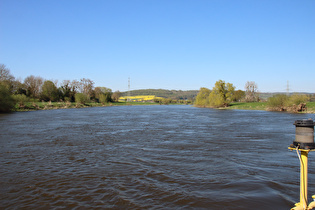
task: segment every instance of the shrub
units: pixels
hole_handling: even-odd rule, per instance
[[[295,94],[291,96],[288,102],[288,104],[289,106],[294,105],[300,105],[300,104],[308,102],[310,100],[308,96],[304,94]]]
[[[16,103],[18,103],[18,106],[21,107],[25,106],[25,103],[29,101],[29,99],[26,95],[22,94],[17,94],[19,95],[13,95],[13,97]]]
[[[67,97],[64,97],[64,101],[67,102],[71,102],[71,98]]]
[[[272,97],[268,98],[267,104],[268,108],[268,110],[273,111],[285,111],[289,100],[288,96],[281,94],[279,94]]]
[[[100,94],[99,97],[99,99],[98,99],[100,103],[104,104],[110,102],[111,102],[111,96],[108,94]]]
[[[75,96],[75,101],[77,104],[81,104],[83,105],[90,102],[90,99],[86,94],[82,93],[76,93]]]

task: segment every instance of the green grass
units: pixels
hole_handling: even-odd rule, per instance
[[[311,113],[315,113],[315,102],[308,102],[306,103],[307,111],[307,112]]]
[[[235,103],[231,103],[229,107],[226,109],[234,109],[251,110],[266,110],[266,102],[233,102]]]
[[[16,111],[26,111],[39,110],[56,109],[77,108],[92,107],[113,106],[139,105],[158,105],[158,103],[146,102],[119,102],[103,104],[94,102],[85,104],[86,105],[78,105],[77,103],[73,102],[72,103],[68,102],[26,102],[24,107],[20,107],[16,106]],[[267,106],[267,102],[248,102],[250,103],[242,102],[236,102],[229,104],[231,105],[225,109],[231,109],[252,110],[266,110]],[[315,102],[307,102],[307,112],[310,113],[315,113]]]
[[[243,102],[233,102],[235,103],[231,103],[230,106],[226,109],[234,109],[251,110],[267,110],[267,102],[247,102],[249,103]],[[310,113],[315,113],[315,102],[308,102],[306,103],[307,111],[305,112]]]

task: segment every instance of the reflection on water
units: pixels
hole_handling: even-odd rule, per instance
[[[132,209],[176,209],[180,208],[211,209],[290,209],[299,199],[299,163],[295,153],[288,150],[288,145],[292,143],[295,133],[294,120],[315,117],[310,114],[294,114],[256,111],[199,109],[187,106],[126,106],[124,107],[113,107],[39,111],[0,115],[0,208],[16,209],[20,208],[35,209],[68,208],[90,209],[103,208]],[[315,175],[314,154],[309,154],[309,192],[315,194]]]

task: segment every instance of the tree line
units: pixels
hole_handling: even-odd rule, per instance
[[[226,83],[226,82],[222,80],[218,80],[215,84],[211,91],[210,89],[204,87],[200,88],[200,90],[196,98],[195,105],[195,106],[202,107],[211,107],[213,108],[226,107],[230,105],[231,104],[229,103],[242,101],[251,102],[260,101],[258,93],[257,84],[254,82],[247,82],[245,88],[246,86],[246,91],[239,90],[235,90],[235,86],[231,83]]]
[[[7,112],[13,109],[16,104],[22,107],[26,101],[48,101],[55,102],[59,101],[70,102],[75,102],[81,104],[92,102],[105,103],[118,101],[120,95],[120,91],[112,92],[111,88],[103,87],[94,87],[94,82],[89,79],[83,78],[79,80],[64,80],[58,85],[57,81],[46,80],[41,77],[31,75],[25,78],[23,82],[18,80],[11,74],[9,69],[4,64],[0,64],[0,112]]]

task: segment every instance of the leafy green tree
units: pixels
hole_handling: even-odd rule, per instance
[[[15,102],[12,96],[12,94],[14,90],[14,84],[15,78],[10,74],[10,70],[3,64],[0,64],[0,112],[8,112],[12,110],[14,108]]]
[[[0,83],[0,112],[9,112],[14,108],[15,102],[9,89],[7,85],[2,83]]]
[[[95,98],[101,103],[107,103],[112,101],[112,94],[113,94],[111,89],[110,88],[102,87],[96,87],[94,90]]]
[[[233,100],[235,88],[232,83],[225,83],[225,81],[221,80],[220,80],[216,82],[214,87],[211,92],[209,96],[209,103],[211,107],[227,107]]]
[[[46,80],[43,85],[42,87],[41,98],[42,100],[47,101],[58,101],[59,97],[59,91],[58,89],[52,81],[48,80]]]
[[[237,101],[235,102],[240,101],[245,97],[245,91],[239,90],[235,91],[234,94],[233,101]]]
[[[204,107],[210,106],[209,105],[209,96],[211,91],[210,90],[210,89],[203,87],[201,88],[200,89],[198,95],[196,97],[195,106]]]

